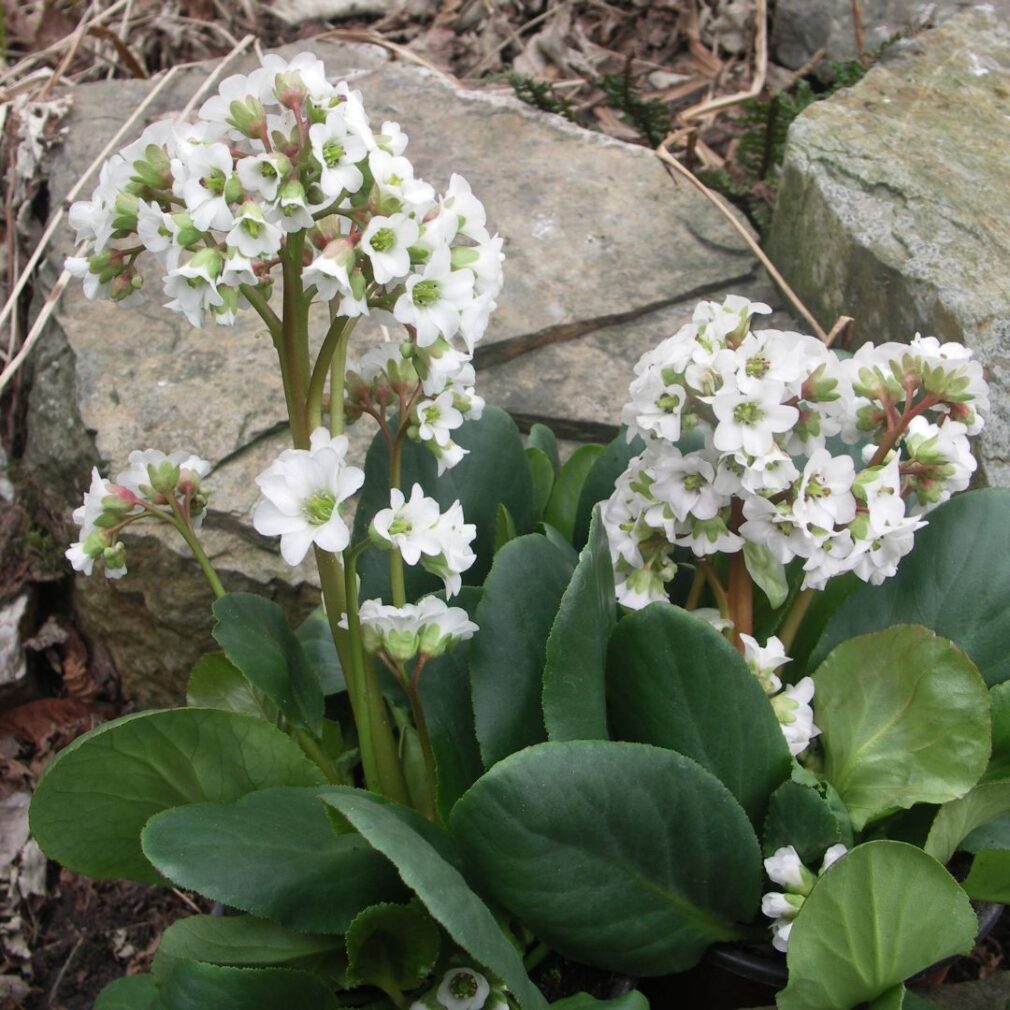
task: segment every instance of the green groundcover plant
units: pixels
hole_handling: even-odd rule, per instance
[[[966,489],[975,467],[968,440],[982,429],[989,405],[981,368],[963,346],[920,337],[843,356],[802,334],[751,327],[768,308],[739,298],[699,305],[692,320],[638,362],[616,442],[578,448],[562,466],[552,432],[535,425],[525,447],[511,418],[476,395],[472,359],[502,285],[502,246],[466,181],[454,175],[443,195],[415,176],[397,123],[371,127],[360,97],[307,53],[225,81],[194,123],[157,123],[105,165],[95,194],[70,212],[89,255],[70,262],[89,294],[126,302],[158,274],[170,305],[198,327],[256,310],[275,342],[293,442],[260,476],[254,523],[292,565],[315,556],[324,606],[296,628],[270,600],[226,591],[200,543],[210,464],[189,453],[136,450],[113,481],[94,472],[68,558],[81,573],[126,574],[123,532],[139,522],[171,526],[189,543],[211,586],[216,644],[191,673],[187,708],[136,713],[97,727],[61,752],[37,787],[30,824],[47,855],[80,873],[193,889],[227,913],[184,917],[165,931],[150,974],[120,979],[101,994],[98,1010],[331,1010],[342,1006],[442,1010],[542,1010],[548,1004],[528,973],[546,952],[634,978],[686,971],[715,943],[757,944],[787,952],[788,984],[777,996],[781,1010],[911,1007],[903,980],[939,960],[971,949],[978,924],[969,899],[1006,900],[1010,883],[1010,491]],[[351,333],[363,315],[397,326],[403,338],[352,349]],[[365,461],[348,459],[347,423],[376,424]],[[328,306],[328,329],[310,342],[310,306]],[[945,868],[958,851],[974,856],[961,884]],[[553,1005],[572,1010],[604,1005],[583,993]],[[606,1005],[639,1010],[647,1003],[635,991]]]

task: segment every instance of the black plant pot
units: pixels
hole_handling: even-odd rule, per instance
[[[788,978],[785,956],[768,945],[759,947],[734,944],[718,944],[711,947],[705,955],[705,962],[719,967],[741,977],[779,990],[786,986]],[[979,923],[976,943],[985,938],[1003,914],[1004,904],[978,903],[976,907]],[[956,955],[931,966],[907,981],[912,982],[921,981],[957,960]]]

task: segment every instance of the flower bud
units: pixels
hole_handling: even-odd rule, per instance
[[[105,548],[102,555],[106,570],[106,575],[113,576],[114,571],[121,570],[125,573],[126,562],[125,561],[125,547],[121,541],[118,541],[112,545]]]
[[[179,466],[166,459],[157,464],[149,464],[147,470],[151,487],[158,493],[167,497],[174,493],[179,481],[180,474]]]
[[[479,253],[475,248],[464,246],[455,246],[451,248],[451,266],[453,270],[469,267],[479,259]]]
[[[169,156],[163,148],[151,143],[145,150],[143,159],[139,159],[133,162],[134,175],[133,179],[145,187],[152,190],[163,190],[170,189],[173,181]]]
[[[247,137],[252,138],[259,138],[266,125],[266,116],[262,104],[254,95],[248,95],[241,101],[235,100],[230,104],[228,122]]]
[[[115,231],[133,232],[137,231],[138,217],[138,196],[120,191],[116,196],[115,203],[115,213],[112,220],[112,226]]]
[[[384,632],[382,636],[382,645],[389,656],[396,661],[406,662],[413,658],[418,652],[419,639],[417,633],[407,630],[392,629]]]

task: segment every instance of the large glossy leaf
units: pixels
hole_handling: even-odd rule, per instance
[[[985,685],[971,660],[952,643],[917,625],[902,625],[850,640],[837,647],[816,672],[814,708],[825,752],[824,774],[842,796],[857,830],[879,816],[920,803],[942,803],[961,797],[977,782],[985,769],[990,747],[989,699]]]
[[[155,1007],[159,1010],[274,1010],[337,1010],[337,1001],[330,989],[317,977],[306,971],[278,968],[247,968],[225,967],[194,961],[179,961],[174,963],[159,982],[159,995]]]
[[[596,444],[579,446],[562,467],[554,484],[544,515],[544,521],[558,529],[570,542],[573,537],[581,493],[588,474],[596,460],[603,451],[603,447]]]
[[[850,1010],[880,996],[914,974],[944,958],[967,952],[973,946],[978,922],[965,893],[943,867],[919,848],[899,842],[884,840],[861,844],[833,865],[816,884],[795,921],[789,939],[788,961],[789,985],[778,995],[778,1010]]]
[[[960,848],[966,852],[977,853],[990,849],[997,850],[1010,850],[1010,815],[1005,815],[991,821],[980,827],[975,829],[961,840]]]
[[[802,862],[809,865],[819,865],[826,849],[835,844],[842,843],[852,846],[851,829],[841,821],[840,814],[817,788],[794,781],[786,781],[771,795],[762,836],[762,850],[766,858],[782,847],[791,845],[796,849]]]
[[[117,979],[105,986],[95,1001],[93,1010],[151,1010],[156,1005],[157,989],[153,975],[144,974],[125,977]]]
[[[937,813],[924,846],[925,850],[940,862],[946,864],[958,849],[963,839],[977,829],[1000,817],[1010,814],[1010,781],[984,782],[977,785],[962,797],[944,804]]]
[[[546,661],[543,676],[543,709],[549,739],[608,739],[606,696],[606,660],[608,639],[617,617],[613,569],[606,532],[597,510],[592,520],[589,538],[563,596],[547,642]]]
[[[297,628],[296,635],[310,664],[316,673],[324,695],[332,695],[346,690],[346,685],[334,642],[329,622],[323,609],[319,607]]]
[[[470,642],[462,642],[450,651],[428,662],[422,672],[420,690],[436,768],[436,802],[441,817],[445,822],[454,803],[484,771],[476,735],[469,671]],[[452,600],[452,605],[464,608],[471,617],[475,615],[482,591],[471,587],[464,587],[459,596]]]
[[[525,449],[530,473],[533,493],[534,515],[535,522],[542,521],[546,507],[551,495],[555,480],[556,472],[551,460],[545,452],[534,446],[529,446]]]
[[[556,474],[561,468],[557,439],[553,431],[547,426],[541,423],[534,423],[529,430],[528,439],[528,447],[537,448],[547,456]]]
[[[440,952],[441,940],[438,925],[418,902],[407,904],[384,903],[366,908],[354,919],[346,934],[349,975],[356,983],[374,985],[391,994],[413,989],[420,985],[434,969]]]
[[[266,717],[265,705],[260,702],[252,685],[223,653],[210,653],[201,657],[191,672],[187,685],[186,698],[189,706],[197,708],[212,708],[241,713],[262,718]],[[272,703],[266,702],[266,706],[273,709]]]
[[[481,964],[494,973],[507,985],[523,1010],[546,1010],[546,1001],[529,979],[515,946],[504,934],[488,907],[471,889],[459,871],[435,845],[429,833],[419,830],[410,817],[391,804],[360,790],[334,787],[327,790],[325,798],[379,851],[394,863],[406,885],[414,891],[433,917],[444,927],[451,938]]]
[[[534,522],[532,483],[521,437],[511,417],[501,409],[489,405],[479,420],[466,422],[452,434],[456,443],[469,452],[461,462],[438,477],[436,459],[424,446],[410,441],[404,443],[401,468],[401,486],[408,495],[415,481],[445,509],[459,499],[467,522],[476,525],[477,535],[472,546],[478,556],[474,566],[462,575],[465,585],[481,585],[490,568],[494,553],[497,507],[503,503],[520,533],[530,532]],[[366,536],[369,524],[377,511],[389,505],[389,453],[382,433],[376,435],[366,455],[365,478],[355,517],[354,543]],[[380,597],[390,603],[387,553],[371,548],[360,559],[361,599]],[[414,566],[406,571],[408,595],[413,599],[440,587],[440,581]]]
[[[154,814],[182,805],[207,801],[226,802],[265,787],[319,785],[325,780],[319,770],[284,733],[256,717],[218,710],[189,708],[139,713],[104,724],[73,742],[50,765],[37,788],[31,809],[31,830],[46,854],[71,869],[99,879],[123,878],[152,883],[164,882],[141,851],[140,831]]]
[[[608,499],[612,493],[617,479],[623,473],[631,459],[643,451],[645,443],[637,436],[629,443],[626,437],[626,430],[622,428],[618,435],[597,456],[581,488],[573,533],[573,543],[580,548],[586,543],[593,509],[597,503]]]
[[[745,809],[755,825],[761,826],[770,793],[789,777],[791,761],[781,728],[766,695],[738,652],[710,625],[688,612],[665,603],[655,603],[620,620],[611,638],[608,656],[608,697],[612,731],[620,738],[663,746],[692,758],[719,778]]]
[[[984,777],[988,780],[1010,779],[1010,682],[994,686],[990,691],[992,730],[992,744],[990,760]]]
[[[486,768],[517,750],[546,738],[541,697],[548,636],[572,570],[561,553],[542,536],[530,533],[505,545],[496,557],[474,618],[480,629],[471,641],[469,657],[476,730]]]
[[[1010,850],[984,850],[976,854],[969,873],[963,885],[967,895],[978,900],[1005,903],[1010,903]]]
[[[760,856],[757,840],[743,810],[724,786],[700,765],[672,751],[640,744],[604,741],[571,741],[534,746],[501,762],[474,785],[452,810],[451,827],[483,888],[545,942],[569,958],[633,975],[656,975],[689,969],[712,942],[738,937],[737,922],[750,920],[757,910],[760,887]]]
[[[222,903],[296,929],[328,933],[343,933],[360,910],[379,901],[399,899],[403,893],[393,867],[357,835],[335,833],[318,789],[272,789],[253,793],[233,803],[198,804],[167,811],[152,819],[143,832],[144,853],[168,880]]]
[[[231,593],[217,600],[212,608],[217,622],[212,633],[230,661],[240,670],[253,686],[271,700],[290,723],[318,735],[321,730],[324,711],[324,699],[319,679],[312,667],[298,638],[291,629],[283,612],[277,604],[263,597],[249,593]]]
[[[852,637],[900,623],[922,624],[959,645],[973,660],[990,686],[1010,679],[1010,566],[1005,562],[1010,555],[1010,489],[982,489],[957,496],[929,514],[927,527],[916,534],[915,550],[902,561],[897,574],[878,587],[862,585],[844,601],[829,624],[816,650],[815,664],[840,642]]]

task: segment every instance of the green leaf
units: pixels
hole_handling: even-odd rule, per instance
[[[786,679],[793,683],[816,668],[811,662],[811,658],[829,621],[840,608],[845,599],[859,587],[864,585],[853,572],[849,572],[829,580],[824,590],[815,592],[790,649],[792,661],[785,669]],[[775,634],[781,625],[780,620],[768,633]],[[788,614],[788,608],[783,609]]]
[[[496,513],[496,532],[494,549],[496,553],[509,541],[516,539],[517,535],[515,524],[507,509],[503,504],[499,503]]]
[[[527,447],[525,451],[531,478],[533,495],[534,515],[534,522],[541,522],[555,482],[556,470],[551,460],[545,452],[532,445]]]
[[[345,937],[350,976],[357,982],[374,985],[391,994],[418,987],[433,970],[439,955],[441,943],[439,928],[422,906],[384,903],[372,906],[362,911],[351,924]]]
[[[556,474],[561,468],[557,438],[549,427],[541,423],[535,423],[531,426],[528,436],[528,447],[537,448],[547,456]]]
[[[154,977],[148,973],[116,979],[105,986],[96,999],[93,1010],[153,1010],[158,995]]]
[[[778,720],[761,686],[740,655],[713,627],[686,611],[660,601],[621,619],[611,637],[608,658],[608,698],[611,723],[615,736],[668,748],[692,758],[721,780],[758,827],[762,823],[770,793],[790,775],[791,760]]]
[[[1010,814],[996,819],[976,829],[961,840],[960,847],[963,851],[975,853],[989,849],[1010,850]]]
[[[623,428],[616,438],[599,453],[586,477],[580,493],[572,542],[580,549],[587,541],[592,510],[596,504],[609,498],[613,492],[616,481],[626,468],[631,459],[643,451],[645,443],[637,436],[629,443],[626,437],[626,432]]]
[[[1010,778],[1010,682],[994,686],[990,691],[992,730],[992,743],[990,760],[985,775],[986,780],[996,780]]]
[[[268,716],[257,699],[251,684],[223,653],[211,653],[202,656],[190,674],[186,695],[187,703],[190,707],[219,709],[264,718]]]
[[[504,503],[520,534],[531,531],[534,523],[532,482],[521,437],[512,419],[504,410],[488,405],[480,419],[467,421],[453,433],[454,441],[469,452],[461,462],[438,477],[436,459],[424,446],[409,440],[402,446],[401,485],[408,497],[413,483],[420,483],[426,494],[438,501],[443,511],[459,499],[467,522],[476,525],[476,538],[472,545],[478,559],[462,577],[466,585],[480,586],[487,576],[494,554],[497,507]],[[389,454],[384,435],[377,433],[368,451],[365,466],[366,477],[355,515],[353,543],[363,539],[376,512],[389,506]],[[361,599],[380,598],[391,603],[388,554],[371,548],[360,557],[358,569],[362,579]],[[441,581],[413,565],[406,570],[407,595],[412,600],[441,587]]]
[[[965,891],[972,899],[1003,903],[1010,903],[1010,850],[986,850],[976,853],[970,871],[963,885]]]
[[[546,1002],[527,976],[516,948],[503,932],[487,906],[470,888],[461,874],[432,843],[432,839],[416,829],[403,815],[410,813],[361,790],[331,787],[323,798],[343,814],[352,825],[379,851],[395,864],[405,884],[414,891],[433,917],[444,927],[451,938],[481,964],[500,978],[512,992],[522,1010],[545,1010]]]
[[[555,740],[578,739],[607,739],[606,674],[607,642],[617,619],[613,569],[606,532],[597,510],[591,522],[589,538],[563,596],[547,642],[546,661],[543,677],[543,710],[549,738]]]
[[[770,856],[780,848],[791,845],[796,849],[803,863],[814,866],[819,865],[826,849],[835,844],[846,842],[851,847],[851,829],[847,836],[831,806],[816,788],[787,780],[770,797],[762,838],[762,849],[765,856]]]
[[[973,945],[978,921],[964,892],[940,864],[916,847],[884,839],[859,845],[837,862],[819,879],[795,920],[789,939],[788,959],[789,984],[778,996],[778,1010],[847,1010],[876,999],[907,978],[942,959],[969,951]]]
[[[749,541],[744,545],[744,556],[746,568],[754,582],[767,596],[770,605],[774,610],[784,603],[789,593],[789,587],[787,582],[785,566],[776,560],[769,549],[762,545]]]
[[[277,968],[248,968],[226,967],[192,961],[180,961],[173,964],[164,979],[159,980],[159,997],[156,1004],[157,1010],[270,1010],[337,1010],[337,1002],[332,992],[320,979],[305,971]]]
[[[1010,566],[1005,562],[1010,555],[1010,489],[981,489],[958,495],[929,514],[929,525],[916,534],[915,549],[902,562],[897,574],[878,587],[862,585],[845,600],[830,621],[816,651],[815,664],[842,640],[900,623],[918,623],[955,642],[972,658],[990,687],[1010,678]]]
[[[309,662],[317,675],[324,697],[346,691],[345,682],[329,622],[322,607],[317,607],[296,630],[296,635]]]
[[[552,1010],[649,1010],[649,1002],[641,992],[634,990],[623,995],[609,999],[598,999],[583,992],[556,1001],[550,1004]]]
[[[298,638],[288,625],[285,615],[277,604],[258,595],[247,593],[230,593],[214,602],[213,610],[217,623],[211,633],[229,659],[245,676],[253,686],[267,696],[279,709],[289,722],[318,736],[321,730],[324,711],[324,698],[318,677],[312,668]]]
[[[31,831],[46,854],[70,869],[98,879],[123,878],[148,883],[164,883],[141,851],[140,832],[151,816],[180,805],[207,801],[226,802],[267,787],[317,785],[325,781],[320,771],[284,733],[258,718],[219,710],[189,708],[138,713],[102,725],[74,741],[49,765],[36,791],[31,808]]]
[[[760,855],[756,837],[742,809],[718,779],[689,759],[671,751],[639,744],[602,741],[545,743],[512,755],[480,779],[458,802],[451,816],[451,833],[458,839],[482,887],[543,941],[567,958],[634,975],[657,975],[689,969],[712,942],[737,938],[736,922],[750,920],[757,910],[760,888]]]
[[[548,541],[560,552],[573,569],[578,562],[579,554],[568,540],[561,533],[548,523],[540,523],[539,528]]]
[[[544,520],[559,530],[568,540],[572,541],[581,491],[591,468],[603,451],[603,447],[595,444],[579,446],[569,458],[559,472],[544,514]]]
[[[342,936],[297,932],[272,921],[247,915],[229,916],[195,915],[175,922],[163,933],[154,962],[154,971],[159,977],[167,972],[176,960],[194,960],[228,966],[298,966],[318,960],[321,955],[337,955],[338,963],[344,959],[344,940]]]
[[[902,1010],[904,1005],[907,992],[903,983],[899,984],[891,988],[872,1001],[869,1006],[869,1010]]]
[[[554,618],[572,572],[562,555],[543,537],[534,533],[515,539],[498,552],[474,618],[480,629],[471,640],[469,659],[477,737],[486,768],[516,750],[546,738],[541,697],[547,642]]]
[[[436,800],[440,816],[445,822],[455,802],[484,771],[476,735],[469,671],[470,642],[466,641],[427,663],[421,676],[420,692],[436,767]],[[454,606],[462,607],[473,619],[481,596],[481,590],[466,586],[452,602]]]
[[[843,798],[857,831],[884,814],[920,803],[943,803],[963,795],[977,782],[985,768],[990,748],[989,695],[975,666],[961,650],[921,626],[901,625],[840,644],[815,673],[815,711],[825,753],[824,774]]]
[[[211,899],[295,929],[328,933],[343,933],[360,910],[383,900],[395,900],[403,894],[392,866],[359,837],[352,834],[337,834],[320,799],[320,789],[269,789],[250,794],[233,803],[197,804],[168,811],[152,819],[143,832],[144,852],[161,873],[180,887],[195,890]]]
[[[945,865],[961,845],[962,840],[976,829],[994,820],[1010,813],[1010,781],[981,782],[963,796],[941,806],[932,824],[924,847],[925,851]]]

